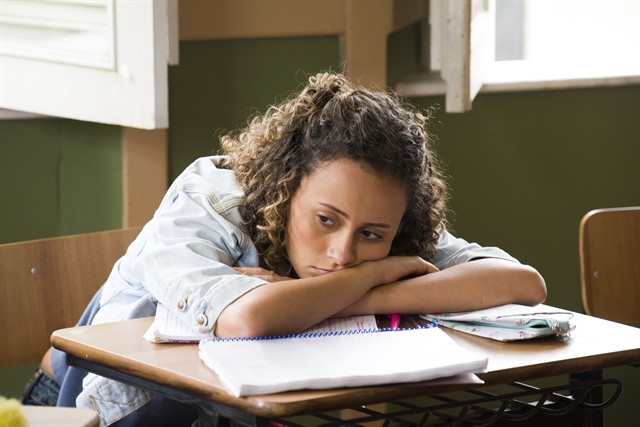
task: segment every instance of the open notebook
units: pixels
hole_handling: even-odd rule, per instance
[[[486,369],[488,358],[470,352],[457,345],[446,333],[436,327],[424,327],[417,329],[377,329],[341,332],[301,334],[281,337],[226,339],[211,339],[200,341],[199,352],[201,360],[216,373],[224,387],[234,396],[243,396],[275,393],[293,390],[350,387],[421,381],[458,375],[482,372]]]
[[[204,334],[193,328],[181,320],[177,315],[160,303],[158,303],[156,314],[154,321],[144,335],[145,339],[151,342],[160,343],[197,343],[204,339],[213,338],[213,333],[208,333]],[[329,319],[323,321],[303,332],[307,334],[312,333],[341,332],[363,330],[377,329],[377,323],[374,315],[363,315],[343,318]]]

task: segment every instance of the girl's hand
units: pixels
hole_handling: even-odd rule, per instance
[[[294,280],[288,277],[280,276],[273,272],[259,267],[254,268],[244,267],[233,267],[234,270],[240,274],[247,275],[252,277],[256,277],[271,283],[276,282],[288,280]]]
[[[369,269],[374,269],[377,279],[379,285],[392,283],[405,278],[416,277],[440,271],[434,265],[417,256],[391,256],[380,260],[374,261],[369,261],[362,264],[362,268]]]

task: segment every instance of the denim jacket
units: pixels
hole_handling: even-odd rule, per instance
[[[99,310],[93,319],[94,324],[130,319],[154,315],[158,301],[176,313],[182,320],[203,332],[214,330],[217,318],[227,306],[247,292],[267,283],[260,279],[235,273],[231,266],[256,267],[260,264],[258,253],[242,224],[242,214],[245,199],[232,170],[216,168],[221,156],[199,158],[181,174],[170,187],[151,221],[147,223],[125,254],[115,265],[102,290]],[[83,381],[83,390],[76,400],[77,407],[93,409],[98,412],[102,425],[107,426],[142,406],[152,398],[154,394],[89,373]],[[483,247],[454,237],[446,231],[440,238],[437,254],[430,260],[437,268],[442,269],[474,259],[492,257],[517,261],[500,249]]]

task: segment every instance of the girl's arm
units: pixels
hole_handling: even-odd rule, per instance
[[[261,336],[297,333],[315,324],[356,303],[373,288],[381,284],[392,283],[406,276],[420,276],[436,270],[432,265],[418,257],[389,257],[378,261],[366,262],[354,267],[314,277],[294,280],[282,280],[274,274],[262,269],[235,269],[239,272],[274,282],[256,288],[246,293],[224,309],[217,320],[215,332],[218,337]]]
[[[544,280],[538,272],[531,267],[502,259],[484,258],[463,263],[438,272],[400,281],[371,289],[356,302],[337,313],[335,317],[343,317],[358,314],[379,314],[400,313],[411,314],[453,312],[475,310],[510,303],[534,305],[544,302],[547,294]]]

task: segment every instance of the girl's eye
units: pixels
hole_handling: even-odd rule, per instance
[[[381,240],[382,238],[381,236],[368,230],[362,230],[361,233],[366,239],[371,240]]]
[[[319,214],[318,213],[317,217],[319,221],[323,224],[327,225],[331,225],[333,223],[331,219],[326,216]]]

